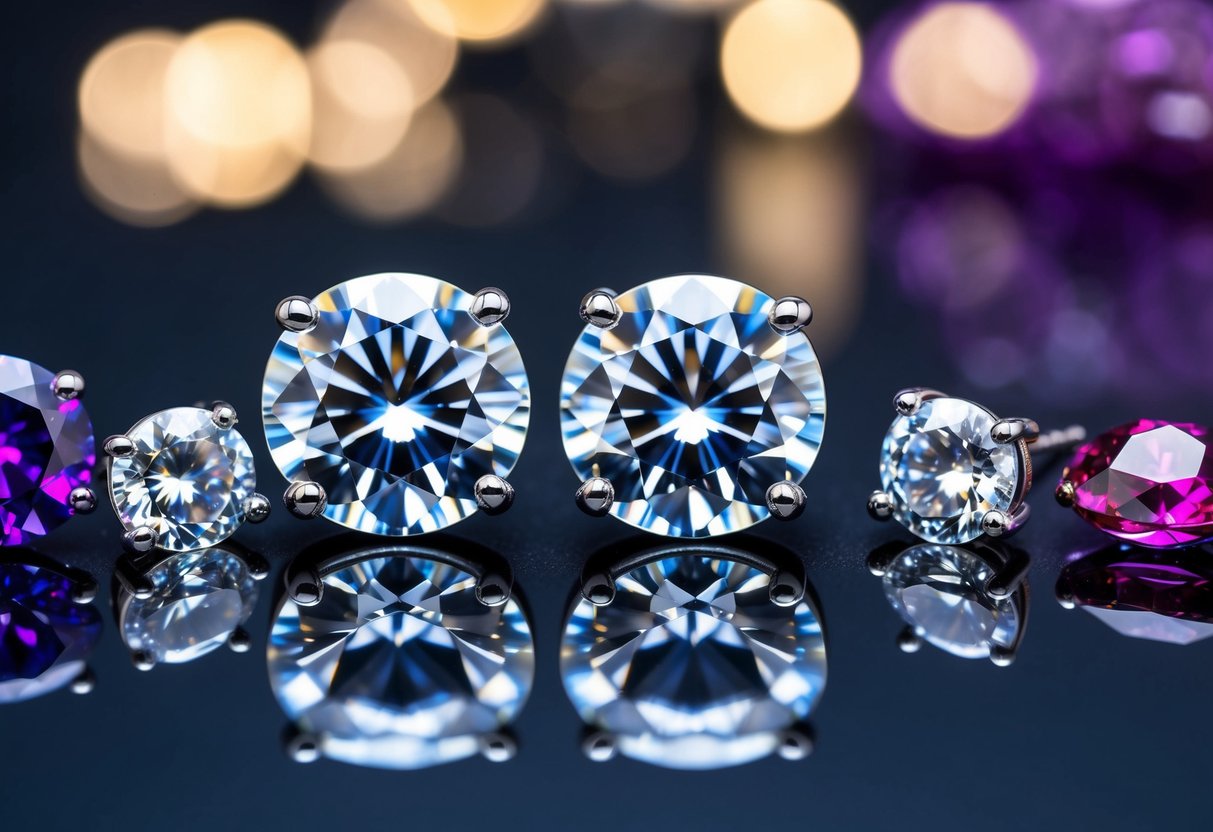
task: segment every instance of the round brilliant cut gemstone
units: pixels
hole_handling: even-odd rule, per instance
[[[933,543],[952,544],[971,542],[983,534],[982,521],[988,511],[997,510],[1009,514],[1017,499],[1026,492],[1030,471],[1020,443],[997,444],[990,434],[998,419],[992,413],[967,400],[942,397],[925,399],[914,414],[898,416],[889,429],[882,448],[881,475],[883,489],[893,500],[895,518],[915,535]]]
[[[566,692],[584,721],[608,733],[623,755],[675,769],[713,768],[746,763],[778,750],[785,731],[808,716],[822,696],[826,679],[826,650],[821,621],[807,597],[792,608],[779,607],[770,600],[770,575],[752,566],[712,554],[674,556],[650,562],[615,579],[615,598],[603,607],[581,598],[570,614],[561,646],[561,673]]]
[[[382,535],[403,536],[442,529],[477,511],[476,481],[485,475],[507,476],[523,446],[529,419],[530,395],[526,372],[516,344],[502,325],[481,326],[470,312],[475,296],[436,278],[407,274],[378,274],[349,280],[315,297],[318,322],[306,332],[283,332],[269,361],[263,391],[263,414],[267,441],[276,464],[289,480],[317,482],[328,494],[324,517],[351,528]]]
[[[172,555],[151,569],[147,575],[153,587],[153,595],[146,600],[128,596],[119,616],[119,628],[127,645],[131,650],[145,653],[156,662],[181,663],[192,661],[226,643],[234,631],[251,616],[258,595],[257,584],[244,560],[234,553],[218,548]]]
[[[1074,507],[1077,513],[1097,528],[1116,537],[1149,547],[1185,546],[1213,538],[1213,437],[1205,426],[1154,420],[1137,420],[1104,433],[1078,450],[1062,476],[1074,485]]]
[[[267,655],[272,688],[281,707],[300,729],[316,737],[324,756],[358,765],[402,769],[421,768],[477,754],[481,737],[501,728],[517,715],[529,694],[534,674],[533,641],[528,621],[514,598],[499,606],[489,606],[476,599],[476,577],[453,565],[423,557],[391,553],[373,555],[324,576],[320,603],[304,607],[286,598],[275,619]]]
[[[186,551],[212,546],[228,538],[245,520],[245,503],[255,492],[254,460],[248,444],[235,428],[221,428],[214,422],[212,410],[180,406],[147,416],[126,433],[136,449],[131,456],[110,460],[110,495],[123,526],[128,530],[149,526],[156,531],[156,546],[169,551]]]
[[[606,478],[615,490],[611,514],[644,530],[672,537],[706,537],[743,529],[770,516],[765,493],[777,481],[803,482],[815,460],[824,432],[826,404],[822,374],[816,354],[803,331],[781,334],[767,320],[775,300],[743,283],[718,277],[691,275],[653,280],[614,298],[622,316],[610,330],[587,324],[568,359],[562,386],[562,425],[565,450],[580,479]]]
[[[885,594],[892,607],[923,639],[948,653],[967,659],[989,658],[992,647],[1011,648],[1017,641],[1023,618],[1018,595],[998,600],[987,591],[987,585],[996,572],[993,566],[975,554],[962,548],[932,544],[913,546],[902,553],[887,567],[883,577]]]
[[[92,425],[80,399],[60,400],[53,391],[54,374],[37,365],[19,358],[0,356],[0,545],[19,545],[46,534],[64,523],[72,514],[70,496],[73,489],[89,484],[95,460],[95,446]]]

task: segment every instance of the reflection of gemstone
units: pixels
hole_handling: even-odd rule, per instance
[[[807,597],[793,607],[780,607],[770,600],[770,577],[755,567],[710,555],[681,555],[655,561],[617,577],[614,598],[602,607],[582,598],[571,613],[562,642],[561,669],[565,690],[584,720],[608,733],[622,754],[651,763],[674,768],[714,768],[745,763],[773,753],[784,739],[784,732],[809,715],[823,693],[826,677],[826,649],[820,619]]]
[[[310,608],[286,599],[275,620],[267,654],[271,684],[281,707],[300,729],[314,736],[325,756],[359,765],[388,768],[418,768],[459,759],[477,752],[480,737],[505,725],[520,711],[533,682],[533,643],[529,624],[515,599],[495,607],[481,603],[475,596],[476,578],[458,567],[421,557],[396,555],[364,559],[324,577],[321,601]]]
[[[401,536],[443,529],[477,510],[475,484],[482,475],[507,476],[522,448],[529,420],[529,387],[521,356],[510,334],[499,324],[483,326],[469,313],[474,297],[449,283],[422,275],[380,274],[352,279],[321,294],[314,301],[319,313],[316,326],[304,332],[284,332],[267,365],[263,394],[265,430],[273,458],[287,479],[317,482],[327,493],[326,517],[348,527],[377,534]]]
[[[992,647],[1008,657],[1013,651],[1023,625],[1023,615],[1018,594],[998,600],[989,592],[989,585],[996,572],[994,566],[966,549],[934,544],[923,544],[906,549],[884,569],[883,584],[888,601],[920,638],[949,653],[964,658],[974,659],[990,657]]]
[[[769,516],[765,491],[777,481],[802,482],[815,460],[825,424],[825,392],[817,356],[803,331],[780,335],[767,321],[775,300],[743,283],[716,277],[679,276],[652,281],[614,298],[622,317],[610,331],[588,324],[568,359],[561,388],[565,451],[582,481],[602,476],[615,487],[611,514],[643,529],[670,536],[704,537],[745,528]]]
[[[48,693],[78,679],[85,670],[85,660],[99,638],[101,626],[99,613],[93,606],[73,601],[73,581],[46,568],[16,563],[0,563],[0,703],[21,701]]]
[[[1009,512],[1023,485],[1024,467],[1017,444],[997,444],[990,435],[997,420],[990,412],[972,402],[951,398],[925,399],[913,415],[897,417],[889,429],[882,448],[881,473],[883,488],[893,499],[895,516],[909,531],[930,542],[950,544],[971,542],[983,534],[982,520],[990,510]]]
[[[1065,566],[1058,579],[1057,595],[1067,605],[1078,605],[1123,635],[1178,644],[1187,644],[1213,635],[1213,569],[1208,551],[1192,549],[1169,552],[1124,549],[1117,546],[1072,561]]]
[[[54,374],[28,361],[0,355],[0,544],[15,545],[46,534],[66,521],[72,512],[69,496],[73,489],[88,484],[95,461],[95,449],[92,425],[79,399],[63,401],[53,393]]]
[[[156,531],[156,546],[171,551],[185,551],[213,545],[229,537],[245,520],[245,503],[255,492],[254,458],[245,440],[235,428],[222,428],[214,422],[211,410],[193,407],[181,407],[160,411],[138,422],[126,435],[134,445],[134,454],[111,460],[110,488],[114,505],[126,530],[149,526]]]
[[[148,661],[171,663],[185,663],[200,657],[226,642],[232,634],[251,614],[257,598],[257,586],[245,561],[235,554],[221,549],[207,550],[173,555],[152,568],[146,576],[153,588],[151,597],[145,600],[129,596],[119,615],[119,627],[128,646],[133,652],[145,654]]]
[[[1112,535],[1144,546],[1161,547],[1181,546],[1213,538],[1213,438],[1204,426],[1141,419],[1106,432],[1078,450],[1062,477],[1074,485],[1074,507],[1078,514],[1096,527]]]

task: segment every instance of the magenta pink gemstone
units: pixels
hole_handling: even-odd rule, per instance
[[[1141,545],[1160,548],[1183,546],[1213,539],[1213,439],[1208,428],[1200,425],[1149,420],[1140,420],[1107,431],[1079,449],[1062,476],[1075,486],[1075,509],[1079,515],[1104,532]]]

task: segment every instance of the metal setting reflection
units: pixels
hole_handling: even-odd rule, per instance
[[[779,557],[785,567],[741,549],[695,546],[651,550],[620,559],[600,570],[592,558],[567,620],[561,647],[561,675],[567,695],[588,727],[582,749],[592,761],[605,761],[618,754],[650,764],[677,769],[714,769],[748,763],[775,754],[794,761],[812,752],[814,734],[807,721],[825,690],[827,662],[826,641],[819,608],[796,557]]]
[[[480,755],[495,763],[512,759],[518,746],[508,726],[524,706],[534,680],[534,646],[529,619],[517,597],[506,563],[491,553],[477,550],[472,558],[441,550],[399,546],[351,550],[339,537],[297,557],[286,569],[285,594],[278,606],[267,651],[271,688],[291,723],[283,738],[288,754],[301,763],[324,757],[355,765],[391,769],[418,769]],[[478,549],[472,543],[451,541],[462,552]]]
[[[259,593],[257,584],[269,574],[269,564],[258,555],[228,546],[175,554],[154,553],[138,556],[129,554],[119,559],[114,568],[114,610],[118,631],[131,653],[132,662],[138,670],[150,670],[157,664],[189,663],[225,644],[237,653],[247,652],[252,642],[244,626],[255,607]]]
[[[100,636],[102,624],[100,614],[93,604],[97,590],[96,581],[85,572],[60,565],[32,551],[17,548],[0,552],[0,705],[19,702],[42,696],[67,686],[75,693],[89,693],[96,682],[86,663]]]
[[[989,543],[952,546],[926,543],[908,546],[900,541],[877,548],[869,555],[868,566],[873,575],[881,578],[887,601],[906,623],[896,640],[903,652],[915,653],[925,642],[955,656],[967,659],[988,659],[997,666],[1007,666],[1015,660],[1027,627],[1029,589],[1027,579],[1030,562],[1028,554]]]

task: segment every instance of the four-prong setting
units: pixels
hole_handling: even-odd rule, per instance
[[[621,320],[622,312],[615,299],[616,295],[613,291],[606,289],[597,289],[588,293],[583,299],[579,308],[579,314],[583,321],[588,324],[603,330],[613,329]]]
[[[476,293],[470,306],[469,313],[480,326],[487,327],[501,323],[507,318],[511,310],[510,300],[503,290],[493,287],[488,287]]]
[[[782,335],[788,335],[803,329],[811,323],[813,315],[812,307],[805,299],[795,296],[787,296],[777,299],[772,306],[768,315],[768,323],[774,331]]]

